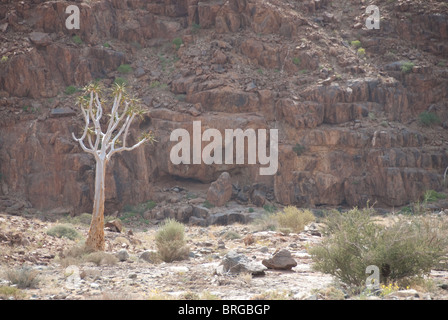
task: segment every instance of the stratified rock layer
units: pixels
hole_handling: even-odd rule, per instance
[[[275,201],[302,206],[337,205],[364,205],[369,201],[378,205],[400,206],[416,200],[428,189],[442,189],[443,172],[448,165],[447,147],[447,129],[448,74],[441,58],[448,53],[448,20],[446,15],[425,7],[412,11],[401,4],[389,4],[383,13],[390,16],[382,22],[381,29],[373,38],[369,30],[356,29],[356,34],[374,65],[366,63],[350,45],[355,17],[331,1],[306,1],[289,4],[280,0],[271,6],[259,0],[205,2],[194,0],[149,1],[137,0],[80,3],[82,29],[69,31],[65,26],[65,1],[1,2],[0,7],[1,55],[0,74],[0,196],[19,195],[38,209],[65,208],[72,213],[91,211],[93,195],[94,160],[80,149],[71,138],[71,133],[79,134],[82,125],[75,106],[75,95],[61,94],[69,86],[80,87],[95,79],[102,79],[106,87],[118,78],[127,78],[148,111],[143,120],[135,124],[130,139],[137,139],[138,131],[152,129],[156,134],[157,143],[115,157],[108,166],[106,190],[106,212],[112,212],[128,204],[135,204],[153,198],[153,188],[161,178],[192,179],[204,183],[212,183],[224,172],[229,172],[233,184],[251,191],[246,196],[241,190],[238,199],[264,206],[266,192],[254,191],[253,184],[271,189]],[[279,170],[274,176],[259,176],[259,165],[205,165],[173,165],[168,152],[175,143],[169,140],[172,130],[183,128],[192,134],[192,121],[201,121],[203,129],[216,128],[224,135],[224,129],[279,129]],[[426,110],[437,115],[441,122],[431,129],[418,124],[418,114]],[[426,50],[413,51],[406,47],[388,48],[399,40],[402,47],[412,41]],[[129,75],[116,71],[121,64],[130,64],[135,72]],[[404,56],[415,63],[408,73],[402,70]],[[346,23],[350,26],[341,31],[342,37],[332,32]],[[173,45],[173,38],[182,39],[179,48]],[[184,218],[204,219],[190,212]],[[412,15],[412,23],[398,17]],[[72,41],[76,34],[82,43]],[[415,14],[425,8],[426,15]]]

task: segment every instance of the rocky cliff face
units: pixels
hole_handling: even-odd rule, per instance
[[[149,200],[161,179],[188,179],[206,183],[214,182],[223,171],[229,172],[233,183],[242,190],[259,189],[263,195],[272,194],[279,203],[303,206],[336,205],[365,205],[368,201],[387,206],[400,206],[419,198],[425,190],[442,188],[443,173],[448,164],[447,142],[448,112],[448,8],[440,1],[391,2],[373,1],[381,10],[381,30],[368,30],[363,27],[366,16],[363,1],[346,3],[326,0],[289,1],[285,0],[255,0],[205,1],[191,0],[149,1],[143,0],[77,1],[81,14],[81,30],[68,30],[65,26],[67,1],[15,1],[1,0],[0,5],[0,114],[0,161],[2,206],[11,206],[11,196],[20,196],[28,205],[42,210],[63,207],[75,213],[92,210],[94,161],[71,140],[71,132],[79,133],[82,123],[75,106],[75,95],[68,89],[82,86],[95,79],[108,86],[115,80],[126,81],[148,110],[145,118],[135,126],[135,131],[149,128],[156,133],[157,143],[116,157],[108,169],[106,211]],[[191,132],[193,121],[201,121],[203,129],[273,129],[279,129],[279,169],[275,176],[259,176],[259,165],[173,165],[169,159],[170,132],[182,127]],[[425,110],[440,120],[429,126],[422,126],[418,119]],[[130,64],[131,73],[118,69],[121,64]],[[351,44],[358,39],[365,53]]]

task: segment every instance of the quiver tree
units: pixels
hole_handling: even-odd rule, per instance
[[[128,96],[124,86],[116,85],[112,91],[113,97],[113,104],[110,110],[105,109],[103,105],[106,101],[98,84],[90,84],[85,89],[84,95],[79,98],[78,102],[85,122],[82,134],[80,138],[76,138],[75,134],[72,133],[74,139],[78,142],[84,151],[93,155],[96,162],[95,187],[93,210],[91,223],[86,244],[87,249],[104,251],[104,214],[105,192],[105,179],[106,167],[109,161],[114,154],[124,151],[130,151],[142,145],[147,142],[154,142],[154,135],[150,132],[141,136],[138,142],[129,147],[127,144],[127,138],[131,124],[136,116],[142,116],[142,111],[139,107],[138,100]],[[108,116],[107,124],[103,116]],[[106,131],[102,130],[107,127]]]

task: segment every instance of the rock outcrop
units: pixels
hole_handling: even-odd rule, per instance
[[[108,87],[117,79],[127,82],[141,99],[147,113],[135,126],[131,139],[135,139],[138,131],[150,129],[156,133],[157,143],[114,158],[107,169],[106,212],[113,212],[128,204],[135,204],[153,198],[153,186],[161,179],[191,179],[203,183],[213,183],[224,171],[230,174],[232,183],[239,186],[237,197],[241,202],[264,206],[268,188],[277,202],[302,206],[338,205],[363,206],[368,202],[386,206],[400,206],[416,200],[428,189],[442,189],[443,172],[448,165],[447,127],[448,73],[442,57],[448,53],[447,17],[435,2],[429,7],[421,2],[414,10],[401,2],[387,5],[383,13],[388,16],[374,38],[368,30],[350,28],[364,19],[331,1],[306,1],[289,3],[277,0],[275,5],[256,0],[226,1],[171,0],[167,1],[116,0],[79,3],[82,25],[81,30],[68,30],[64,24],[66,1],[25,1],[0,3],[0,115],[0,196],[20,196],[32,206],[41,210],[64,208],[73,214],[89,211],[92,205],[94,161],[71,140],[71,132],[78,133],[82,125],[75,106],[75,97],[65,90],[70,86],[79,88],[93,80],[98,80]],[[259,164],[193,165],[173,165],[168,152],[175,143],[169,140],[172,130],[183,128],[192,134],[192,121],[201,121],[204,129],[215,128],[223,134],[225,129],[279,129],[279,168],[274,176],[259,176]],[[423,127],[417,120],[423,110],[434,114],[440,121],[432,127]],[[349,45],[355,36],[368,54],[363,58]],[[226,186],[225,197],[210,197],[209,201],[220,206],[230,190]],[[135,72],[127,74],[117,70],[121,64],[130,64]],[[412,60],[413,66],[409,71],[402,71],[402,60]],[[184,216],[205,224],[191,209]],[[416,43],[415,48],[409,46],[410,39]],[[417,15],[418,10],[424,10],[426,15]],[[159,213],[169,216],[177,213]]]
[[[230,176],[227,172],[223,172],[215,182],[211,183],[210,187],[207,193],[207,200],[212,204],[219,207],[224,206],[230,199],[232,195],[232,186]]]

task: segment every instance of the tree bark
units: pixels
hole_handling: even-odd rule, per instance
[[[95,189],[94,204],[93,208],[92,219],[86,243],[86,248],[95,251],[104,251],[105,247],[104,230],[104,214],[105,192],[105,181],[106,165],[106,161],[97,157],[96,162]]]

